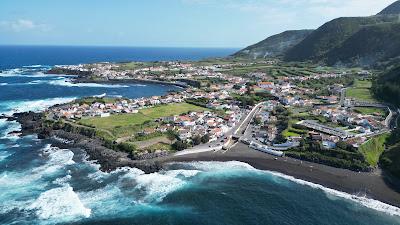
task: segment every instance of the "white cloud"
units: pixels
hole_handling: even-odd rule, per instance
[[[35,21],[24,19],[17,19],[19,20],[9,21],[0,21],[0,28],[16,32],[31,31],[35,30],[38,31],[49,31],[50,29],[50,27],[48,25],[44,24],[40,24],[33,22]]]
[[[310,13],[321,16],[328,17],[355,16],[369,16],[377,13],[395,1],[396,0],[180,0],[184,3],[189,4],[201,4],[215,7],[236,9],[247,12],[260,13],[268,14],[270,12],[286,14],[298,14],[295,12],[304,13]]]

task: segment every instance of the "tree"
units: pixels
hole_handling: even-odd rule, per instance
[[[201,137],[201,142],[204,143],[208,143],[210,139],[210,138],[209,134],[207,134]]]
[[[196,135],[198,136],[193,137],[192,140],[194,145],[198,145],[201,144],[201,140],[202,140],[200,136]]]
[[[242,86],[238,84],[235,84],[233,87],[233,89],[238,90],[240,90]]]
[[[168,140],[172,143],[176,138],[177,137],[176,133],[172,130],[168,130],[166,134],[167,134],[167,136]]]
[[[176,141],[172,146],[175,150],[180,151],[181,151],[187,148],[188,146],[187,142],[183,141]]]
[[[262,121],[260,117],[255,117],[253,121],[255,123],[253,124],[260,125],[262,124]]]

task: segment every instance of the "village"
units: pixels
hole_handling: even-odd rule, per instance
[[[256,149],[277,156],[283,156],[286,152],[304,146],[304,142],[316,142],[328,151],[344,143],[356,149],[375,137],[389,132],[393,115],[391,108],[386,105],[365,101],[354,96],[346,95],[347,83],[334,81],[361,79],[360,82],[366,82],[371,74],[367,71],[350,72],[346,71],[335,71],[294,75],[272,76],[265,72],[249,71],[243,76],[232,75],[236,68],[243,69],[259,66],[274,66],[276,61],[264,61],[256,63],[235,63],[204,65],[195,65],[188,62],[162,62],[148,65],[103,63],[72,66],[59,66],[63,69],[91,73],[96,79],[115,80],[142,80],[167,82],[171,84],[185,84],[185,88],[178,92],[171,92],[164,96],[156,96],[134,99],[118,99],[107,101],[78,102],[51,108],[49,112],[50,118],[56,120],[63,119],[75,121],[81,124],[97,127],[97,123],[81,123],[89,118],[97,118],[104,119],[123,114],[129,115],[142,114],[143,110],[153,109],[156,111],[165,106],[172,105],[176,107],[180,104],[187,104],[198,107],[176,112],[177,114],[160,114],[149,119],[156,123],[150,126],[141,125],[133,129],[133,133],[126,136],[113,135],[117,141],[127,140],[138,135],[158,138],[169,131],[175,132],[176,140],[186,144],[177,150],[189,149],[202,144],[207,150],[226,149],[233,136]],[[328,81],[322,84],[327,91],[321,92],[320,88],[306,85],[308,81],[314,82],[316,80]],[[234,134],[233,130],[247,122],[249,126],[240,134]],[[145,149],[149,147],[136,140],[148,140],[144,138],[132,138]],[[245,121],[246,114],[255,111],[250,121]],[[154,145],[158,145],[163,151],[166,145],[150,141]],[[261,107],[255,109],[257,103]]]

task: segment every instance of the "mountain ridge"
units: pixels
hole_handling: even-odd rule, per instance
[[[290,30],[274,35],[270,36],[263,40],[255,44],[249,46],[233,54],[233,56],[238,57],[262,58],[269,57],[283,56],[286,51],[306,38],[313,30],[303,29],[305,30]]]
[[[387,7],[377,14],[378,15],[387,15],[400,14],[400,1],[397,1],[393,3]]]
[[[296,35],[296,32],[305,30],[291,31],[287,31],[270,37],[256,44],[249,46],[233,55],[237,57],[247,57],[252,58],[281,57],[285,61],[309,61],[326,64],[332,66],[351,66],[374,67],[380,65],[384,65],[387,61],[400,62],[400,37],[399,33],[400,15],[400,0],[391,4],[376,15],[365,17],[340,17],[327,22],[315,30],[309,30],[296,38],[290,37]]]

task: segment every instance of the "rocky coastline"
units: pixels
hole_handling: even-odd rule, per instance
[[[190,86],[182,82],[179,83],[159,80],[141,79],[134,78],[126,79],[98,79],[98,77],[95,77],[93,73],[89,71],[83,71],[75,70],[60,68],[54,68],[52,69],[47,71],[46,74],[65,75],[74,75],[76,76],[73,80],[74,83],[89,83],[110,84],[133,83],[137,83],[144,84],[142,83],[156,84],[171,85],[176,86],[182,88],[186,88]]]
[[[45,113],[25,112],[23,113],[16,113],[12,116],[0,116],[0,119],[6,119],[9,121],[15,121],[21,124],[21,131],[18,132],[18,135],[26,136],[27,135],[37,134],[39,139],[46,139],[50,140],[53,146],[61,148],[79,148],[85,150],[85,151],[89,157],[88,159],[97,161],[100,165],[100,170],[107,172],[114,170],[121,167],[135,167],[147,173],[153,173],[162,169],[162,165],[156,160],[135,160],[130,157],[128,153],[117,151],[104,147],[102,141],[96,138],[90,138],[78,133],[68,132],[61,129],[54,129],[51,127],[46,125]]]

